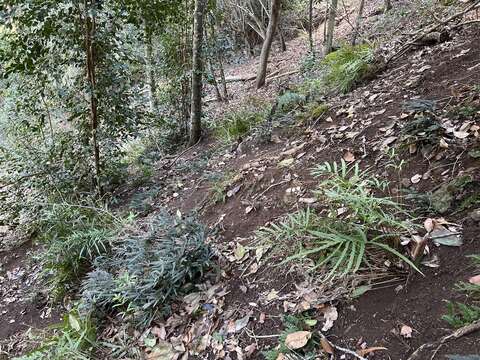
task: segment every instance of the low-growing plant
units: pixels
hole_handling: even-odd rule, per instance
[[[465,304],[457,302],[456,303],[448,301],[447,304],[447,314],[443,315],[442,319],[449,323],[451,326],[456,328],[468,325],[480,319],[480,307],[473,304]],[[480,285],[473,283],[459,282],[461,283],[456,284],[456,290],[460,291],[469,295],[469,297],[475,300],[480,300]],[[480,270],[480,255],[471,255],[467,257],[472,259],[473,264]]]
[[[92,359],[92,354],[97,346],[96,341],[96,327],[90,318],[81,318],[76,310],[73,310],[64,316],[63,322],[53,327],[53,335],[47,336],[46,340],[42,341],[41,345],[36,349],[28,354],[20,357],[14,358],[16,360],[63,360],[67,359],[76,360],[88,360]]]
[[[480,319],[480,307],[473,305],[469,305],[461,303],[447,302],[447,314],[443,315],[442,318],[445,321],[452,327],[459,328],[470,324]]]
[[[315,349],[315,345],[318,344],[318,339],[313,338],[309,340],[305,347],[296,351],[288,348],[285,343],[286,339],[288,335],[299,331],[307,330],[310,328],[306,323],[304,318],[300,316],[287,315],[282,318],[284,328],[278,336],[278,345],[273,349],[262,352],[266,360],[276,360],[280,357],[280,354],[287,355],[286,359],[312,360],[317,357]]]
[[[288,256],[283,263],[299,259],[309,259],[315,261],[312,270],[323,268],[328,270],[327,279],[336,276],[343,276],[371,266],[369,253],[376,249],[400,259],[416,270],[420,271],[413,262],[396,249],[397,242],[401,234],[413,228],[409,221],[400,219],[400,215],[408,220],[409,216],[402,206],[391,199],[375,195],[375,191],[385,190],[388,184],[366,171],[361,171],[358,164],[348,166],[344,160],[340,163],[326,163],[312,170],[314,175],[324,177],[316,193],[327,207],[329,216],[325,218],[321,218],[308,209],[288,216],[284,221],[261,229],[258,234],[260,238],[302,247],[295,251],[294,255]],[[345,219],[339,218],[340,214]]]
[[[68,290],[70,285],[81,278],[89,269],[95,259],[99,256],[108,252],[112,241],[122,222],[106,208],[76,204],[61,203],[48,205],[48,209],[43,212],[44,216],[39,222],[38,227],[41,234],[39,240],[44,246],[44,250],[38,254],[37,258],[43,266],[45,279],[51,295],[56,300]]]
[[[369,44],[355,45],[357,46],[345,45],[338,50],[327,55],[321,63],[321,67],[323,72],[323,80],[326,85],[332,89],[345,93],[350,91],[364,79],[373,73],[374,69],[374,48]]]
[[[230,143],[238,140],[251,132],[251,130],[260,124],[266,119],[270,112],[270,105],[267,103],[256,98],[249,98],[240,108],[227,112],[223,117],[213,124],[213,129],[216,136],[226,143]]]
[[[212,254],[210,248],[206,243],[207,234],[204,226],[191,217],[182,218],[178,216],[174,217],[164,213],[159,213],[149,221],[147,232],[130,236],[115,245],[110,256],[97,258],[93,271],[89,273],[82,287],[82,311],[89,313],[95,310],[99,315],[115,311],[142,325],[148,325],[157,313],[169,313],[169,301],[179,294],[187,290],[186,286],[190,282],[198,280],[211,265],[211,258]]]
[[[278,97],[277,102],[277,112],[283,113],[287,113],[292,111],[303,105],[306,101],[305,96],[296,92],[291,91],[287,91],[282,95]]]

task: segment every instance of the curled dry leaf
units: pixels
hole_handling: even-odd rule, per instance
[[[343,159],[347,162],[351,162],[355,161],[355,156],[352,152],[348,151],[343,155]]]
[[[479,285],[480,287],[480,275],[475,275],[477,276],[474,276],[469,279],[469,283],[473,284],[474,285]]]
[[[407,325],[402,325],[400,332],[400,335],[406,338],[411,338],[412,336],[412,331],[413,331],[411,327]]]
[[[292,350],[300,349],[306,345],[310,339],[312,335],[312,333],[308,331],[299,331],[290,334],[286,336],[285,343],[286,347]]]
[[[334,354],[334,349],[332,345],[330,343],[326,338],[327,337],[322,337],[320,341],[320,343],[324,352],[325,352],[332,355]]]
[[[329,330],[333,327],[334,321],[338,320],[338,313],[337,308],[333,306],[329,306],[324,312],[325,323],[322,329],[323,333]]]
[[[411,178],[411,180],[412,184],[416,184],[419,183],[422,178],[422,175],[418,174],[417,174],[415,175]]]
[[[424,221],[424,226],[427,233],[429,233],[434,229],[435,225],[434,219],[428,218]]]

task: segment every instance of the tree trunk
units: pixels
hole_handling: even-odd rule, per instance
[[[228,92],[225,74],[223,62],[223,50],[221,49],[218,55],[219,69],[220,73],[220,77],[222,85],[223,93],[223,98],[225,102],[228,102]]]
[[[194,24],[193,45],[192,77],[192,87],[191,110],[191,121],[189,145],[193,145],[197,143],[201,136],[202,95],[202,76],[203,70],[202,51],[203,35],[204,15],[206,4],[206,0],[195,0]]]
[[[145,49],[146,71],[148,85],[149,97],[150,108],[151,112],[157,112],[158,106],[158,102],[156,98],[156,84],[154,70],[153,48],[152,39],[152,33],[149,24],[145,20]]]
[[[266,77],[267,67],[268,60],[274,36],[277,26],[279,18],[281,6],[281,0],[272,0],[271,4],[270,17],[265,40],[262,49],[260,58],[260,62],[257,75],[256,82],[256,88],[258,89],[264,86]]]
[[[279,26],[279,31],[281,47],[281,51],[283,52],[287,51],[287,47],[285,38],[283,32],[283,31]]]
[[[335,25],[336,16],[337,10],[338,0],[331,0],[328,21],[328,27],[326,36],[325,47],[325,55],[329,54],[333,49],[333,41]]]
[[[90,117],[91,139],[94,161],[94,166],[95,174],[93,182],[94,187],[98,195],[102,196],[102,191],[100,179],[100,155],[97,133],[99,125],[97,109],[96,84],[95,53],[93,41],[95,37],[96,26],[94,16],[90,17],[88,9],[88,1],[84,0],[85,12],[85,41],[86,61],[87,79],[89,84],[90,96]]]
[[[309,30],[308,28],[309,33],[309,37],[310,53],[313,55],[315,51],[314,50],[313,30],[313,0],[309,0]]]
[[[356,43],[357,36],[358,36],[361,30],[362,21],[364,8],[365,0],[361,0],[359,6],[358,15],[357,15],[355,27],[353,36],[352,41],[352,45],[355,45]]]

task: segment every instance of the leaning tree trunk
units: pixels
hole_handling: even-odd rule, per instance
[[[277,26],[279,18],[281,6],[281,0],[272,0],[271,4],[270,17],[266,35],[261,52],[260,63],[258,70],[256,81],[256,88],[258,89],[265,85],[267,66],[269,56],[273,40]]]
[[[357,15],[355,27],[353,36],[352,41],[352,45],[354,45],[356,44],[357,36],[359,35],[361,28],[363,15],[365,0],[361,0],[359,6],[358,15]]]
[[[206,4],[206,0],[195,0],[194,24],[193,45],[192,76],[192,88],[191,111],[191,124],[189,145],[193,145],[197,143],[201,136],[201,124],[202,102],[202,80],[203,70],[202,51],[203,35],[204,15]]]
[[[330,7],[330,9],[328,19],[328,27],[325,42],[325,55],[329,54],[333,49],[333,41],[335,24],[337,9],[338,0],[331,0]]]
[[[100,179],[100,154],[97,134],[99,125],[97,109],[96,84],[95,53],[93,40],[95,37],[96,25],[94,16],[89,14],[87,0],[84,1],[85,11],[85,40],[86,62],[87,77],[90,93],[90,117],[91,141],[94,159],[94,166],[95,174],[93,182],[94,187],[98,195],[102,196],[102,191]]]

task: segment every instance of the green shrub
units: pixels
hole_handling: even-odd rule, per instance
[[[38,226],[40,234],[39,240],[46,248],[36,257],[43,266],[45,278],[51,294],[56,298],[64,294],[72,283],[80,279],[88,270],[97,257],[107,252],[120,224],[119,220],[112,214],[108,210],[91,206],[67,204],[51,204],[44,212],[44,216],[39,222]]]
[[[96,346],[96,329],[90,318],[81,318],[76,310],[73,310],[64,316],[64,321],[54,328],[54,335],[47,338],[37,349],[26,355],[14,359],[17,360],[41,360],[45,359],[52,360],[63,360],[67,359],[76,360],[88,360],[92,359],[91,355]]]
[[[252,129],[265,121],[270,112],[271,106],[262,99],[250,96],[240,108],[227,112],[224,117],[213,123],[213,128],[214,132],[218,138],[227,143],[233,142],[250,133]]]
[[[284,262],[308,258],[316,262],[312,269],[325,268],[329,271],[327,278],[355,273],[363,266],[369,268],[372,264],[368,257],[368,249],[376,249],[402,260],[416,270],[420,272],[413,262],[396,250],[395,246],[400,234],[407,232],[413,228],[409,221],[399,220],[400,215],[409,219],[408,213],[397,203],[393,200],[375,195],[374,190],[385,190],[388,184],[365,171],[360,171],[358,164],[349,167],[343,160],[340,164],[334,163],[326,163],[314,169],[313,175],[324,177],[316,194],[329,211],[329,217],[321,218],[308,209],[288,216],[284,221],[261,229],[258,234],[261,238],[279,243],[287,243],[289,248],[301,246],[300,250],[294,249],[295,254],[288,257]],[[338,209],[342,209],[342,215],[345,219],[339,218]]]
[[[327,86],[334,90],[338,90],[344,93],[350,91],[361,81],[373,72],[374,54],[374,50],[372,46],[368,44],[363,44],[355,46],[345,45],[338,50],[327,55],[321,63],[323,70],[323,80]]]
[[[443,320],[453,327],[458,328],[468,325],[480,319],[480,307],[472,305],[468,305],[460,303],[447,302],[447,309],[448,313],[442,316]]]
[[[157,312],[168,312],[168,303],[172,298],[186,290],[185,285],[200,278],[205,270],[211,266],[211,250],[205,241],[207,236],[204,226],[200,224],[190,217],[182,219],[162,213],[155,216],[150,222],[147,233],[129,236],[114,247],[111,256],[98,258],[93,271],[89,273],[83,284],[82,299],[82,311],[90,312],[96,310],[103,314],[115,310],[122,314],[143,325],[149,324]]]
[[[294,110],[305,103],[306,99],[304,95],[295,92],[289,91],[287,91],[277,99],[277,112],[286,113],[290,112],[290,111]]]

